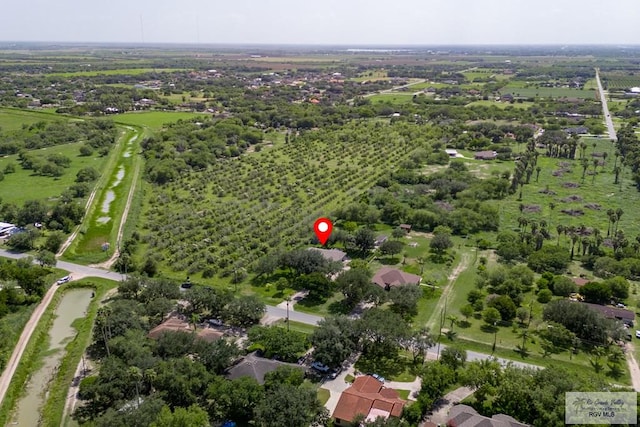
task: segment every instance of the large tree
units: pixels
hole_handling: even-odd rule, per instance
[[[417,314],[417,306],[423,292],[420,286],[409,284],[410,285],[405,285],[393,287],[390,289],[388,297],[391,302],[391,309],[405,318],[413,316]]]
[[[318,326],[310,337],[310,341],[314,347],[314,358],[328,366],[334,368],[340,366],[348,357],[359,349],[359,323],[345,316],[337,316],[335,317],[326,317],[319,322]]]

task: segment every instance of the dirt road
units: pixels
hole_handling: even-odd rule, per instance
[[[627,362],[629,369],[633,388],[636,392],[640,392],[640,369],[634,355],[635,348],[633,343],[628,343],[627,346],[626,356]]]
[[[447,284],[444,288],[443,292],[426,325],[432,331],[434,331],[442,311],[445,307],[452,288],[459,275],[468,268],[471,262],[471,257],[469,253],[466,252],[461,255],[460,261],[449,275]]]

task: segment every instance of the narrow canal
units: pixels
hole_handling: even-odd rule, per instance
[[[74,289],[66,292],[55,311],[55,318],[49,333],[49,346],[39,369],[30,376],[26,388],[26,393],[19,401],[8,426],[18,426],[33,427],[38,425],[41,408],[45,400],[48,385],[56,373],[59,364],[64,356],[64,346],[75,337],[76,331],[72,326],[75,319],[84,317],[92,297],[93,289]]]

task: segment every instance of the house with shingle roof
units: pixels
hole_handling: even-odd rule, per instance
[[[335,249],[327,249],[311,247],[310,246],[309,250],[316,251],[320,253],[327,261],[334,261],[343,262],[347,260],[347,254],[341,250]]]
[[[400,270],[390,267],[384,267],[377,271],[372,280],[373,283],[387,290],[393,287],[411,284],[418,285],[422,281],[422,277],[420,276],[404,272]]]
[[[301,370],[305,369],[299,365],[259,357],[255,352],[253,352],[244,357],[240,362],[236,364],[227,371],[226,378],[231,380],[246,376],[253,378],[260,384],[264,384],[264,379],[266,374],[275,370],[281,366],[291,366]]]
[[[452,427],[529,427],[529,425],[518,422],[517,420],[510,416],[502,414],[497,414],[490,418],[479,414],[475,409],[467,405],[459,404],[452,407],[449,413],[449,417],[447,422],[447,426]]]

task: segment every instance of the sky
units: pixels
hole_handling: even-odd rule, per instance
[[[640,44],[640,2],[636,0],[321,0],[54,0],[4,0],[0,12],[0,41],[176,43],[367,45],[570,44],[604,44],[625,45]]]

